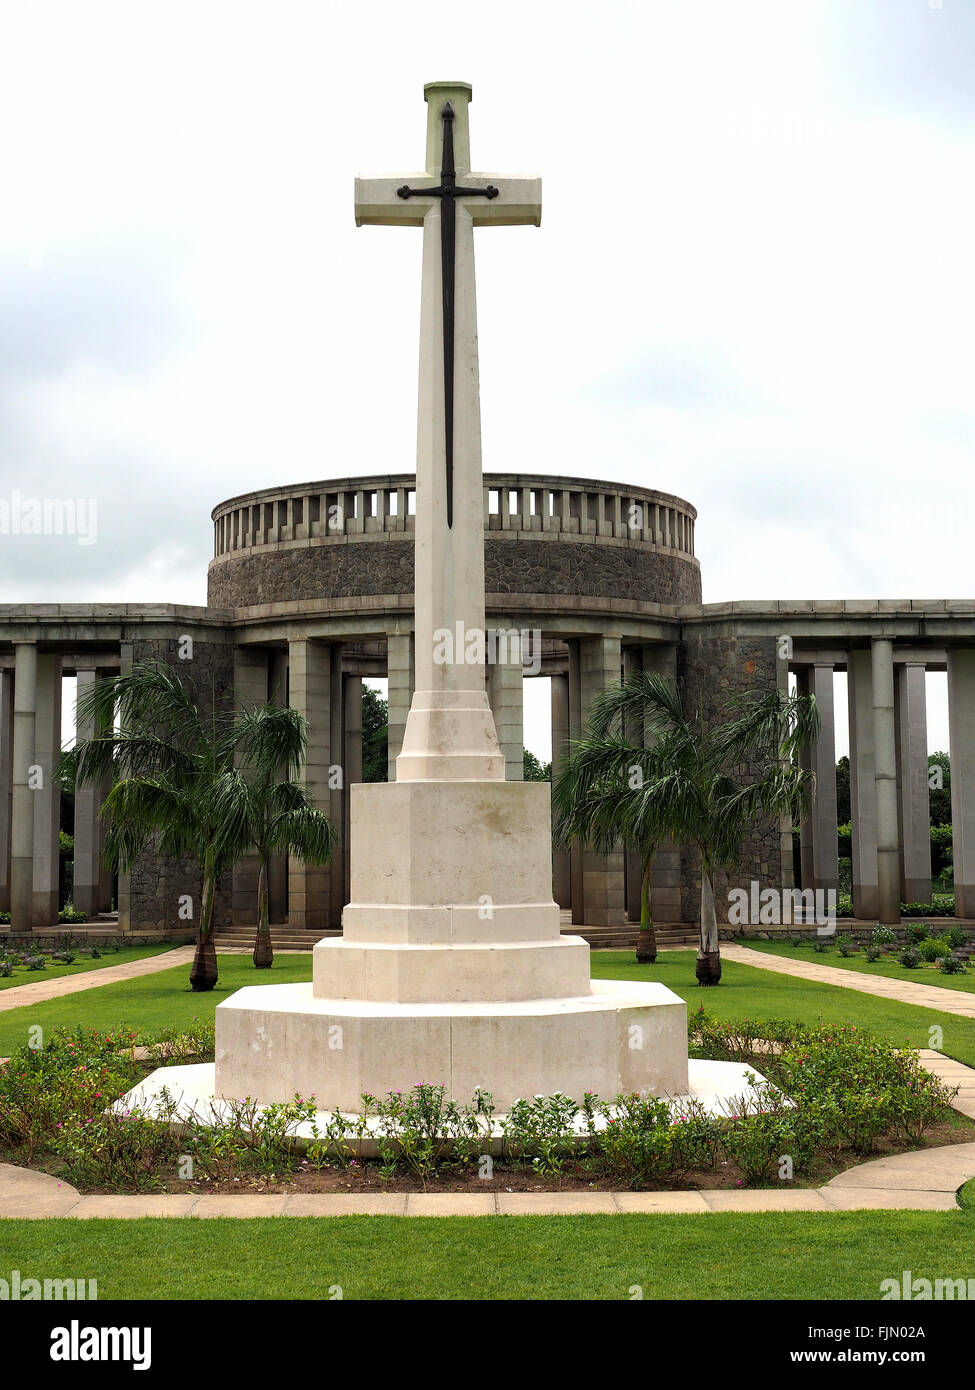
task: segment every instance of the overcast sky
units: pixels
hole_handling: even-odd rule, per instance
[[[2,600],[204,601],[213,504],[245,489],[363,472],[413,469],[420,237],[415,230],[353,226],[353,174],[415,171],[423,162],[426,80],[457,77],[473,83],[472,145],[474,168],[544,176],[543,228],[490,229],[477,235],[484,468],[585,474],[672,490],[696,504],[705,598],[968,596],[972,593],[970,519],[974,497],[973,214],[975,7],[970,0],[713,0],[491,5],[274,3],[34,4],[6,9],[0,54],[3,189],[0,240],[0,496],[94,498],[99,539],[0,537]]]

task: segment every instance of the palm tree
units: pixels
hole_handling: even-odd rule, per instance
[[[807,798],[812,776],[797,766],[798,749],[816,734],[820,720],[812,697],[786,695],[780,691],[736,697],[728,703],[726,719],[705,729],[685,715],[676,683],[658,675],[644,672],[601,692],[592,704],[585,735],[571,744],[555,788],[556,832],[562,844],[577,838],[599,852],[623,842],[641,853],[644,865],[641,898],[642,955],[655,956],[650,897],[650,864],[664,836],[696,844],[701,860],[700,941],[695,975],[702,986],[720,982],[721,966],[714,898],[714,876],[717,868],[733,869],[740,864],[746,831],[756,818],[789,814],[796,801]],[[626,731],[643,728],[646,738],[635,742]]]
[[[96,681],[78,701],[78,716],[104,732],[98,737],[80,741],[76,747],[77,777],[85,782],[114,767],[117,778],[102,808],[109,818],[105,857],[114,866],[127,870],[153,841],[160,855],[196,859],[202,874],[202,895],[197,920],[197,942],[190,977],[193,991],[212,990],[218,978],[212,919],[218,877],[240,859],[251,843],[253,818],[249,818],[249,785],[238,764],[255,768],[259,780],[272,764],[282,765],[282,748],[294,748],[295,734],[283,731],[280,719],[261,721],[260,712],[241,715],[219,708],[215,687],[205,712],[174,668],[164,663],[136,663],[129,672]],[[318,849],[331,833],[318,824]],[[284,757],[288,769],[295,766],[294,758]]]
[[[242,809],[249,844],[256,850],[260,865],[258,883],[258,920],[253,960],[256,968],[270,968],[274,960],[269,921],[268,866],[273,853],[286,853],[311,863],[328,864],[334,850],[337,832],[326,814],[311,805],[305,788],[291,780],[303,763],[307,740],[307,724],[300,714],[291,708],[268,704],[243,714],[238,720],[241,736],[239,751],[247,769],[232,780],[227,790],[229,815],[236,817],[238,804]]]

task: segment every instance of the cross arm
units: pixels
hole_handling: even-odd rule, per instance
[[[462,184],[494,185],[499,191],[497,196],[491,199],[479,198],[464,201],[465,207],[470,214],[474,225],[541,225],[541,179],[532,177],[513,177],[502,174],[463,174]]]
[[[438,181],[425,172],[414,175],[385,176],[356,179],[354,201],[356,225],[399,225],[422,226],[424,215],[429,209],[431,201],[421,196],[405,199],[398,197],[397,190],[408,183],[411,188],[421,189],[426,185],[436,189]]]

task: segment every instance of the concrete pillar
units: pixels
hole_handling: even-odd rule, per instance
[[[855,917],[876,920],[879,913],[879,895],[875,751],[874,743],[872,666],[870,650],[858,649],[848,653],[848,696],[849,712],[852,862],[852,897]]]
[[[975,918],[975,648],[948,649],[949,748],[951,763],[951,786],[954,878],[957,917]]]
[[[131,910],[131,872],[119,870],[118,879],[118,920],[120,932],[130,931],[132,925]],[[125,675],[131,672],[133,664],[133,642],[123,640],[120,644],[120,672]]]
[[[523,713],[523,672],[520,634],[515,637],[513,628],[503,627],[504,638],[498,642],[495,654],[499,659],[486,663],[486,681],[488,698],[494,718],[499,743],[505,759],[505,781],[522,781],[524,773]]]
[[[10,893],[12,793],[13,715],[13,671],[9,670],[0,671],[0,911],[10,911]]]
[[[835,734],[834,719],[834,681],[832,664],[815,664],[810,671],[810,689],[816,701],[821,721],[820,731],[811,748],[812,768],[815,779],[811,808],[812,828],[813,888],[836,891],[838,884],[838,861]]]
[[[641,911],[641,897],[643,866],[643,857],[637,849],[627,848],[624,852],[625,902],[626,917],[631,922],[639,922]],[[643,672],[643,657],[641,648],[628,647],[623,650],[623,672],[626,679]],[[643,729],[627,728],[626,735],[636,747],[644,747]]]
[[[264,705],[268,698],[268,664],[266,651],[260,647],[238,646],[234,652],[234,707],[238,714]],[[232,878],[232,921],[234,925],[255,926],[257,921],[260,862],[256,852],[249,852],[238,861],[234,868]]]
[[[553,787],[564,761],[564,749],[569,736],[569,677],[567,673],[552,675],[551,680],[551,732],[552,754],[552,779]],[[568,851],[557,849],[553,851],[553,896],[561,909],[571,908],[571,885],[570,856]]]
[[[58,773],[61,745],[61,697],[62,659],[59,654],[38,654],[35,712],[35,761],[38,771],[32,796],[34,821],[33,886],[33,925],[39,929],[56,924],[59,907],[60,832],[60,783]]]
[[[13,707],[11,860],[11,930],[15,932],[30,932],[33,923],[34,793],[30,785],[35,765],[35,733],[38,656],[36,642],[15,643],[15,669]]]
[[[669,837],[658,849],[651,866],[651,906],[655,923],[681,921],[681,846]],[[674,642],[644,646],[642,654],[643,672],[658,674],[675,682],[677,671],[677,648]],[[639,920],[639,898],[637,900],[636,920]]]
[[[342,829],[344,853],[343,857],[344,887],[343,907],[349,898],[350,870],[350,809],[351,803],[350,788],[353,784],[362,782],[363,774],[362,679],[360,675],[344,674],[343,679],[343,700],[344,722],[342,766],[343,770],[343,814]]]
[[[395,761],[400,751],[414,687],[414,657],[412,632],[406,631],[387,632],[388,732],[388,781],[396,781]]]
[[[289,642],[289,698],[291,706],[300,712],[308,722],[308,739],[305,762],[298,775],[313,804],[331,814],[329,779],[331,740],[331,651],[328,644],[302,638]],[[329,877],[326,869],[291,858],[289,862],[289,925],[318,931],[327,927],[329,916]]]
[[[276,854],[271,857],[268,870],[269,918],[271,924],[288,923],[288,855]],[[281,706],[288,706],[288,648],[271,648],[268,654],[268,701]]]
[[[341,925],[342,910],[347,900],[345,886],[346,830],[345,826],[346,768],[344,764],[345,714],[345,692],[342,661],[343,649],[340,641],[330,645],[330,742],[332,771],[330,778],[328,813],[338,834],[331,865],[327,871],[328,885],[328,927],[337,928]]]
[[[896,734],[899,838],[901,846],[901,902],[929,902],[931,893],[931,862],[925,671],[924,664],[902,664],[897,668],[896,695]]]
[[[873,713],[874,724],[878,859],[878,919],[883,924],[897,924],[900,920],[900,850],[898,838],[898,826],[893,645],[889,639],[874,639],[871,644]]]
[[[815,869],[813,845],[814,841],[814,816],[812,810],[811,794],[809,800],[801,809],[799,817],[800,841],[800,864],[801,886],[803,890],[813,888],[815,879]],[[811,694],[812,686],[811,674],[808,666],[802,665],[796,669],[796,693],[800,696],[807,696]],[[803,772],[812,773],[814,763],[812,746],[806,743],[799,751],[799,765]]]
[[[74,800],[74,867],[73,906],[93,917],[99,912],[109,910],[111,896],[111,876],[104,863],[105,824],[100,814],[101,806],[111,790],[111,774],[103,774],[96,782],[76,784]],[[94,669],[79,669],[76,674],[78,700],[91,689],[100,674]],[[92,721],[77,718],[76,737],[80,741],[95,737],[96,731]]]
[[[616,926],[625,923],[623,849],[607,854],[596,853],[586,848],[582,848],[582,894],[581,913],[577,916],[577,903],[573,893],[573,921],[593,926]],[[617,636],[579,639],[578,678],[580,725],[585,726],[587,712],[596,693],[620,681],[622,657],[620,640]]]

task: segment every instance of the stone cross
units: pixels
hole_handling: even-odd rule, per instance
[[[540,225],[541,180],[471,173],[468,119],[471,87],[461,82],[436,82],[423,88],[428,107],[425,171],[419,174],[355,180],[356,223],[423,227],[415,540],[415,690],[397,768],[397,780],[503,780],[505,768],[484,684],[485,623],[482,476],[473,227],[483,225]]]

